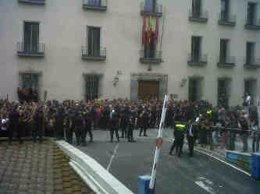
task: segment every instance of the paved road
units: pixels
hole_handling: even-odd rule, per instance
[[[241,173],[226,165],[220,162],[198,153],[195,153],[195,157],[191,158],[187,156],[187,148],[184,148],[184,155],[180,158],[168,155],[170,144],[170,142],[164,142],[161,152],[157,175],[156,189],[159,194],[211,194],[260,194],[260,182],[255,181],[250,177]],[[108,170],[130,189],[136,193],[137,193],[137,184],[138,176],[141,175],[150,174],[152,165],[154,149],[154,138],[156,134],[156,130],[152,130],[148,133],[148,137],[137,138],[135,143],[128,143],[127,141],[123,140],[118,143],[109,143],[109,133],[106,131],[94,131],[95,141],[94,143],[90,143],[85,147],[78,147],[83,151],[91,156],[99,162],[103,166],[110,169]],[[114,153],[114,157],[111,163],[111,157]]]

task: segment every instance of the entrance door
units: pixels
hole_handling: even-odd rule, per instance
[[[141,99],[154,97],[158,98],[159,96],[159,81],[148,81],[140,80],[138,84],[138,97]]]

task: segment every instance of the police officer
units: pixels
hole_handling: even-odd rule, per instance
[[[184,136],[186,129],[186,128],[185,124],[184,124],[180,122],[176,122],[175,129],[175,139],[176,153],[178,156],[179,157],[181,156],[182,152],[183,145],[184,141]]]
[[[36,142],[36,139],[38,135],[39,137],[39,141],[42,142],[43,126],[43,121],[44,117],[43,115],[43,111],[42,107],[38,107],[33,117],[34,125],[34,127],[32,133],[33,131],[33,141]]]
[[[129,115],[128,124],[127,130],[128,128],[127,134],[128,142],[134,142],[133,136],[133,132],[135,124],[135,117],[133,112],[132,111]]]
[[[191,157],[193,156],[194,148],[194,143],[196,139],[195,136],[195,128],[191,120],[190,120],[188,124],[186,135],[188,143],[189,151],[189,156]]]
[[[149,116],[148,111],[144,108],[139,117],[140,122],[139,123],[140,127],[139,136],[141,136],[143,132],[143,137],[144,136],[147,136],[147,133],[146,133],[148,126]]]
[[[84,117],[85,123],[83,132],[82,137],[82,142],[84,146],[86,143],[86,137],[88,133],[90,137],[90,142],[93,142],[92,126],[92,119],[90,110],[86,109]]]
[[[72,124],[72,128],[75,133],[76,137],[76,145],[79,146],[82,141],[81,135],[81,131],[82,131],[84,126],[83,125],[83,119],[80,109],[79,111],[79,107],[76,107],[76,109],[74,113]]]
[[[118,143],[119,141],[119,135],[118,131],[119,125],[119,115],[116,109],[112,109],[111,113],[110,114],[110,142],[113,142],[113,138],[114,134],[115,133]]]
[[[17,136],[21,145],[22,141],[22,129],[19,129],[19,112],[17,110],[17,106],[15,106],[11,111],[9,114],[9,124],[8,131],[9,139],[9,143],[11,143],[13,136],[13,135],[16,131],[17,135]]]

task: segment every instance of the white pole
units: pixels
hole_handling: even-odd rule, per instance
[[[159,159],[160,149],[160,145],[156,145],[155,153],[154,156],[154,160],[152,169],[151,178],[149,185],[149,188],[152,189],[154,188],[155,179],[157,167],[157,164]],[[160,138],[162,138],[162,132],[163,130],[165,117],[167,108],[166,109],[166,104],[169,98],[167,95],[165,95],[164,100],[163,106],[162,110],[160,123],[157,137],[157,141]]]
[[[258,120],[258,126],[260,129],[260,99],[258,95],[257,102],[257,106]]]

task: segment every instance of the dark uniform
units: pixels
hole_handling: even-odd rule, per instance
[[[87,111],[85,114],[84,119],[85,117],[85,124],[82,136],[82,142],[84,146],[86,143],[86,137],[88,133],[90,137],[90,142],[93,142],[92,126],[92,119],[90,111]]]
[[[139,123],[140,127],[139,136],[143,135],[142,134],[142,132],[144,136],[147,136],[147,133],[146,133],[148,126],[149,122],[148,124],[149,118],[148,112],[147,110],[143,110],[139,117],[140,121]]]
[[[194,145],[196,138],[195,132],[195,128],[192,123],[189,123],[186,134],[187,139],[188,143],[189,151],[189,156],[192,157],[193,155],[194,149]]]
[[[113,142],[113,137],[115,132],[117,140],[119,143],[119,135],[118,131],[119,125],[119,116],[117,111],[113,110],[112,110],[110,114],[110,141]]]
[[[35,143],[36,141],[37,136],[39,136],[39,140],[40,142],[42,141],[43,127],[43,121],[44,117],[43,115],[43,111],[41,108],[39,109],[35,112],[33,119],[34,121],[34,127],[32,131],[33,132],[32,136],[33,134],[33,139]]]
[[[180,157],[182,153],[182,149],[184,141],[184,136],[186,128],[187,127],[183,124],[176,122],[175,129],[174,128],[174,133],[175,139],[171,146],[169,154],[172,154],[173,149],[176,147],[176,155],[177,153],[178,157]]]
[[[9,125],[8,132],[9,140],[9,144],[12,140],[14,132],[15,133],[17,133],[17,137],[18,137],[20,143],[22,143],[22,129],[19,129],[19,114],[17,110],[16,109],[16,108],[12,110],[9,114]]]
[[[128,125],[127,130],[128,128],[127,134],[128,142],[134,142],[133,136],[133,132],[135,124],[135,119],[134,114],[130,113],[128,120]]]
[[[72,128],[75,133],[76,137],[76,143],[78,147],[82,141],[81,134],[84,127],[83,124],[83,118],[81,112],[78,110],[76,110],[76,112],[73,117],[72,124]]]

